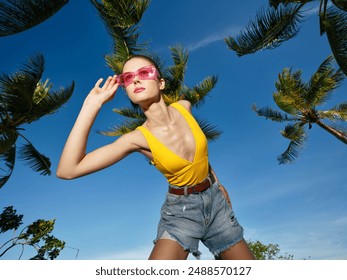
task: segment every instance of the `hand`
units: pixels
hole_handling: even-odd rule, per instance
[[[101,105],[102,105],[111,100],[112,100],[117,90],[119,85],[117,82],[116,74],[112,78],[110,75],[102,86],[101,85],[102,81],[103,83],[103,78],[100,78],[96,83],[94,87],[90,92],[87,97],[88,101],[92,101],[93,103],[97,103]]]

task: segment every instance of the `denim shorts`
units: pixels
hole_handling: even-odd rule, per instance
[[[167,193],[165,201],[161,209],[161,216],[158,228],[157,237],[153,243],[160,239],[171,239],[177,241],[183,248],[193,254],[196,258],[200,258],[199,245],[200,240],[216,258],[223,252],[243,239],[243,229],[237,220],[232,209],[227,202],[222,192],[219,188],[217,181],[212,186],[203,192],[189,195],[176,195]]]

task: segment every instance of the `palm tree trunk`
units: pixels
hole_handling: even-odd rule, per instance
[[[318,125],[325,130],[331,134],[344,143],[347,144],[347,135],[342,132],[337,130],[330,126],[329,126],[322,122],[318,119],[316,122],[317,126]]]

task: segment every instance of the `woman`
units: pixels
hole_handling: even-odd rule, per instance
[[[84,101],[82,108],[73,127],[63,150],[57,171],[57,176],[64,179],[76,178],[105,168],[121,160],[131,153],[138,152],[148,157],[167,179],[169,183],[169,190],[162,208],[157,238],[149,259],[187,259],[189,252],[199,258],[198,243],[200,239],[218,259],[255,259],[243,238],[243,230],[234,215],[227,195],[224,188],[220,185],[209,165],[207,150],[207,140],[191,113],[191,104],[187,101],[183,100],[166,107],[161,92],[165,87],[165,82],[161,77],[155,62],[147,56],[137,55],[124,62],[122,74],[118,76],[109,77],[102,86],[103,79],[99,79]],[[143,125],[135,130],[120,137],[112,143],[104,146],[86,154],[87,139],[95,119],[102,105],[111,100],[114,96],[119,86],[123,86],[132,102],[139,105],[147,118]]]

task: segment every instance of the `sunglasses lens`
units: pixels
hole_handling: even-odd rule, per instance
[[[122,76],[122,83],[126,85],[131,83],[133,80],[135,76],[135,75],[132,74],[134,73],[124,73]]]
[[[148,67],[144,68],[142,68],[138,70],[138,74],[140,78],[145,79],[149,78],[153,75],[153,71],[152,68]]]

